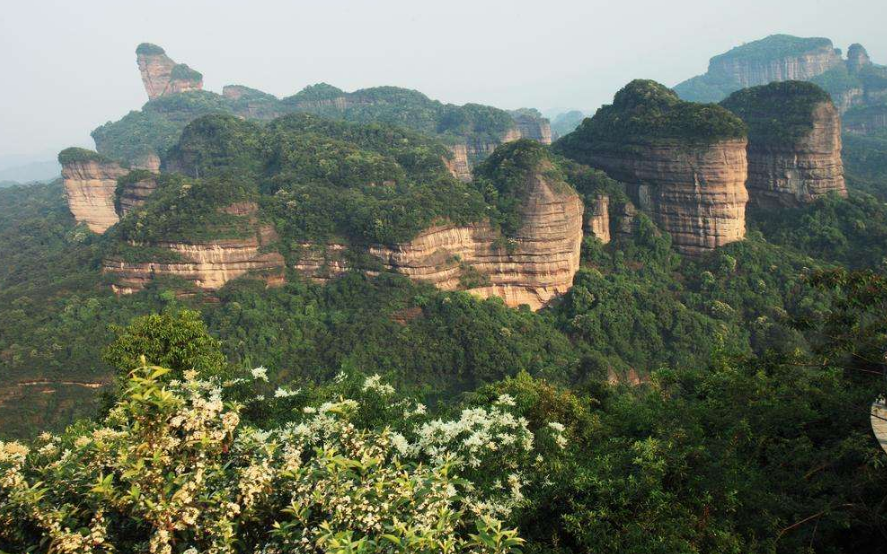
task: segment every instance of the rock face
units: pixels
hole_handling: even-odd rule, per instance
[[[731,79],[743,88],[767,84],[775,81],[808,80],[843,64],[842,59],[829,41],[813,47],[806,51],[768,59],[752,57],[720,56],[713,58],[710,63],[709,72]]]
[[[741,117],[749,125],[748,174],[747,186],[751,205],[762,208],[795,207],[806,204],[832,191],[844,197],[847,193],[841,156],[841,119],[828,94],[811,83],[797,82],[783,82],[739,91],[724,101],[723,105]]]
[[[233,279],[250,274],[262,279],[270,286],[279,285],[284,282],[284,258],[277,252],[264,252],[263,247],[277,240],[278,236],[271,225],[257,225],[256,218],[252,217],[250,221],[254,224],[255,234],[248,237],[189,242],[157,242],[146,246],[167,251],[169,255],[163,257],[163,261],[129,261],[116,256],[103,260],[103,272],[115,276],[115,282],[112,288],[118,294],[130,294],[141,290],[158,276],[177,277],[189,282],[199,289],[210,291],[217,290]],[[237,216],[254,216],[259,208],[254,202],[238,202],[221,209],[224,213]],[[138,197],[134,186],[128,195],[134,198]],[[145,186],[139,181],[134,181],[133,185]]]
[[[515,127],[505,132],[498,140],[483,139],[474,137],[467,139],[466,143],[454,145],[449,147],[454,157],[447,164],[454,176],[465,182],[472,180],[472,169],[496,150],[498,146],[524,138],[519,128]],[[550,145],[550,128],[549,130],[548,143]]]
[[[603,194],[599,194],[589,204],[586,216],[585,225],[586,230],[604,244],[608,244],[611,240],[609,209],[609,197]]]
[[[864,67],[872,64],[871,60],[865,48],[860,43],[854,43],[848,48],[847,61],[848,69],[852,72],[857,72]]]
[[[719,102],[731,93],[746,87],[762,85],[777,81],[796,80],[810,80],[836,68],[843,68],[844,61],[829,39],[817,37],[805,38],[786,35],[773,35],[736,47],[725,53],[711,58],[707,73],[677,84],[674,89],[682,99],[698,102]]]
[[[143,42],[136,50],[138,65],[144,86],[151,101],[163,95],[196,90],[203,90],[202,75],[183,64],[178,64],[168,57],[163,49],[158,46]]]
[[[145,204],[149,196],[156,190],[157,186],[156,179],[152,176],[142,176],[143,178],[126,182],[122,184],[119,197],[117,200],[117,207],[120,217],[125,216],[128,212]]]
[[[552,142],[552,135],[550,123],[547,119],[539,117],[532,117],[524,115],[520,115],[514,117],[520,137],[536,141],[549,146]]]
[[[579,162],[604,171],[612,178],[624,183],[635,205],[648,213],[659,227],[671,235],[674,246],[683,254],[697,256],[723,245],[743,239],[745,235],[745,209],[748,199],[745,183],[748,173],[746,130],[740,119],[726,109],[683,102],[669,89],[652,81],[636,80],[617,92],[613,104],[602,107],[592,119],[586,119],[578,129],[555,144],[555,150]]]
[[[831,102],[819,104],[814,113],[814,128],[807,136],[794,143],[781,146],[759,145],[752,141],[749,145],[749,176],[747,185],[752,205],[763,207],[804,205],[831,192],[847,196],[841,152],[841,123],[837,111]]]
[[[182,260],[171,262],[164,261],[130,262],[115,257],[103,261],[103,272],[115,276],[115,284],[111,286],[117,294],[130,294],[143,289],[157,276],[170,276],[182,278],[202,290],[211,291],[219,289],[232,279],[248,274],[261,278],[271,287],[284,283],[284,259],[278,252],[261,252],[261,247],[274,238],[273,230],[268,226],[259,230],[255,236],[247,239],[232,239],[218,240],[202,243],[159,243],[151,246],[165,249],[179,256]]]
[[[582,201],[574,191],[562,189],[561,184],[552,182],[536,172],[527,177],[527,190],[521,210],[522,224],[515,235],[508,242],[485,222],[462,227],[445,225],[427,229],[414,239],[395,248],[371,248],[371,253],[379,257],[386,267],[401,272],[414,280],[428,282],[444,290],[464,288],[481,297],[499,296],[510,306],[527,304],[534,310],[543,307],[554,297],[567,291],[578,268],[582,230]]]
[[[522,225],[508,241],[486,221],[464,226],[442,224],[425,230],[412,240],[394,247],[372,247],[369,252],[381,261],[382,268],[400,272],[413,280],[432,284],[442,290],[465,290],[483,298],[498,296],[509,306],[528,305],[536,311],[571,287],[574,274],[578,270],[583,221],[582,201],[577,194],[562,183],[553,183],[539,173],[528,175],[521,210]],[[295,266],[296,271],[313,281],[321,282],[345,272],[349,267],[344,258],[346,247],[341,244],[315,245],[305,244],[303,254]]]
[[[652,146],[638,149],[635,155],[622,152],[601,153],[594,155],[594,166],[606,171],[610,176],[627,184],[628,190],[640,209],[649,213],[660,228],[671,235],[675,246],[682,254],[698,256],[720,246],[743,239],[745,235],[745,211],[748,195],[745,185],[748,169],[745,140],[731,140],[709,145]]]
[[[62,166],[62,174],[69,209],[78,223],[85,223],[92,232],[102,233],[118,221],[118,216],[115,209],[115,194],[118,178],[129,172],[115,162],[103,159],[99,155],[86,151],[87,155],[79,157],[71,157],[64,155],[74,149],[69,149],[60,154],[59,159]]]

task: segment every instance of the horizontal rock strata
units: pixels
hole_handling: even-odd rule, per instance
[[[157,245],[181,256],[181,262],[130,262],[111,258],[104,261],[103,271],[116,277],[113,289],[117,294],[129,294],[144,289],[156,276],[172,276],[182,278],[200,289],[210,291],[219,289],[231,280],[249,273],[263,279],[270,285],[283,284],[284,259],[280,254],[275,252],[260,253],[261,242],[256,238],[239,240],[231,239],[194,244],[178,243],[161,243]]]
[[[595,153],[591,156],[592,165],[605,171],[613,178],[626,183],[639,208],[648,212],[659,227],[671,235],[675,246],[682,253],[693,256],[700,255],[715,248],[745,238],[745,211],[748,195],[745,185],[748,174],[746,140],[728,140],[709,145],[675,145],[637,146],[630,149]]]
[[[470,293],[483,297],[499,296],[510,306],[527,304],[533,309],[539,309],[556,296],[565,292],[572,286],[573,277],[579,266],[579,251],[582,238],[582,201],[573,191],[561,192],[539,175],[531,175],[522,210],[523,223],[517,233],[507,241],[486,223],[464,226],[444,225],[427,229],[414,239],[395,248],[380,247],[370,250],[389,268],[400,272],[415,280],[431,283],[444,290],[468,289]]]
[[[106,162],[91,160],[67,163],[62,166],[62,175],[69,209],[78,223],[85,223],[92,232],[102,233],[118,221],[118,215],[115,208],[115,196],[118,178],[129,172],[114,162]]]
[[[841,155],[841,122],[836,109],[831,102],[822,102],[815,107],[813,117],[813,129],[804,137],[794,142],[758,144],[752,137],[748,149],[749,172],[747,186],[751,205],[759,207],[796,207],[810,202],[831,192],[846,196],[847,192]]]

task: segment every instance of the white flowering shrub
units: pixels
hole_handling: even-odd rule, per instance
[[[143,367],[133,372],[123,395],[101,426],[76,425],[62,436],[44,435],[32,446],[0,442],[0,551],[67,553],[146,552],[160,554],[235,553],[516,553],[522,539],[500,523],[522,499],[521,463],[533,459],[533,438],[524,421],[508,412],[508,397],[490,407],[465,410],[457,421],[418,421],[425,411],[414,405],[417,422],[400,430],[358,428],[350,419],[361,405],[348,398],[306,409],[301,421],[264,431],[240,423],[240,405],[226,402],[217,381],[199,381],[195,372],[186,372],[182,381],[164,382],[165,368]],[[386,396],[394,392],[374,378],[368,388]]]

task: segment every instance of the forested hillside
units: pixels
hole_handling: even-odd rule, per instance
[[[319,553],[625,554],[728,553],[787,554],[881,552],[887,535],[887,484],[882,437],[873,437],[871,404],[887,395],[884,355],[887,344],[887,142],[882,131],[844,128],[836,98],[815,84],[792,80],[743,88],[718,105],[689,102],[654,80],[633,79],[589,119],[572,112],[557,122],[564,135],[552,145],[537,111],[441,104],[406,88],[382,87],[348,93],[321,83],[282,100],[244,86],[227,86],[223,96],[202,90],[202,75],[146,42],[136,52],[149,103],[93,132],[98,151],[71,148],[61,151],[62,180],[0,190],[0,552]],[[760,69],[774,56],[793,58],[813,52],[834,66],[845,63],[826,40],[775,36],[712,59],[715,76],[735,65]],[[732,80],[715,88],[709,75],[684,85],[706,94],[751,84]]]

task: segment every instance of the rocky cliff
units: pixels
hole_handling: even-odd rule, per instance
[[[163,95],[196,90],[202,90],[203,84],[201,74],[184,64],[178,64],[168,57],[163,49],[153,44],[145,43],[139,45],[136,51],[138,65],[144,86],[151,101]]]
[[[613,105],[604,106],[590,119],[586,119],[578,130],[555,143],[555,150],[579,162],[604,171],[611,177],[626,184],[627,191],[639,209],[647,211],[660,228],[671,235],[676,248],[684,254],[696,256],[728,243],[743,239],[745,232],[745,209],[748,198],[745,183],[748,173],[745,127],[740,120],[726,109],[682,102],[674,93],[658,83],[638,80],[631,83],[617,93]]]
[[[78,223],[85,223],[92,232],[102,233],[118,221],[118,216],[115,209],[115,194],[118,178],[129,172],[117,163],[94,152],[78,148],[69,148],[59,153],[59,161],[62,166],[62,175],[69,209]]]
[[[414,239],[395,248],[380,247],[371,249],[371,253],[380,258],[386,267],[402,273],[414,280],[428,282],[444,290],[466,289],[473,294],[483,297],[499,296],[510,306],[527,304],[534,310],[546,305],[552,298],[569,290],[574,274],[578,269],[583,220],[583,207],[579,196],[563,183],[555,183],[538,172],[526,177],[526,193],[521,208],[522,224],[514,235],[506,240],[486,222],[467,226],[441,225],[424,231]]]
[[[786,35],[772,35],[762,39],[738,46],[723,54],[711,58],[707,73],[676,85],[674,89],[683,99],[700,102],[719,102],[731,93],[743,88],[767,84],[775,81],[798,80],[810,80],[827,72],[844,66],[844,61],[829,39],[818,37],[805,38]]]
[[[742,88],[767,84],[776,81],[799,80],[808,80],[842,64],[842,58],[828,39],[801,39],[797,45],[773,46],[773,51],[767,52],[769,46],[751,44],[740,47],[729,53],[715,57],[710,61],[709,72],[731,80],[739,84]],[[761,47],[761,52],[750,51]]]
[[[641,146],[630,153],[624,151],[598,152],[593,159],[594,166],[607,172],[610,176],[627,184],[629,193],[640,209],[649,213],[660,228],[670,234],[676,248],[686,255],[697,256],[723,245],[743,239],[745,235],[745,211],[748,195],[745,185],[748,173],[745,140],[728,140],[712,144],[685,144],[673,146]]]
[[[779,207],[794,207],[808,203],[831,192],[847,196],[841,153],[841,119],[828,94],[814,84],[788,81],[747,89],[735,93],[723,102],[724,106],[740,116],[748,125],[749,131],[747,187],[751,205],[764,208]]]
[[[507,237],[487,221],[467,225],[441,224],[424,230],[411,240],[394,246],[373,246],[368,252],[382,263],[367,272],[372,273],[381,269],[397,271],[416,281],[427,282],[443,290],[466,290],[481,297],[499,296],[510,306],[527,304],[533,309],[539,309],[571,287],[574,274],[578,270],[583,221],[583,207],[581,199],[569,185],[551,174],[549,162],[543,160],[537,167],[523,176],[519,185],[519,227]],[[349,269],[349,263],[345,260],[346,245],[336,243],[325,245],[302,244],[303,252],[294,268],[310,280],[322,282]]]
[[[599,194],[587,205],[585,224],[585,229],[604,244],[608,244],[611,240],[610,221],[609,207],[610,203],[609,195]]]
[[[132,210],[144,205],[148,198],[157,188],[157,180],[154,174],[145,170],[138,170],[130,173],[118,179],[118,195],[116,201],[116,208],[121,218]]]
[[[134,261],[123,256],[111,256],[103,261],[103,272],[114,276],[114,290],[119,294],[129,294],[140,290],[157,277],[175,277],[183,279],[199,289],[210,291],[219,289],[229,281],[247,274],[263,279],[270,285],[278,285],[284,282],[284,259],[279,253],[265,250],[265,246],[277,240],[277,235],[271,226],[258,224],[256,219],[257,205],[252,202],[238,202],[219,210],[229,215],[247,217],[253,226],[254,234],[243,238],[222,238],[213,240],[189,241],[159,241],[146,245],[130,245],[145,251],[162,252],[162,255],[147,255],[144,260]],[[135,196],[136,186],[143,182],[134,179],[130,194]]]

